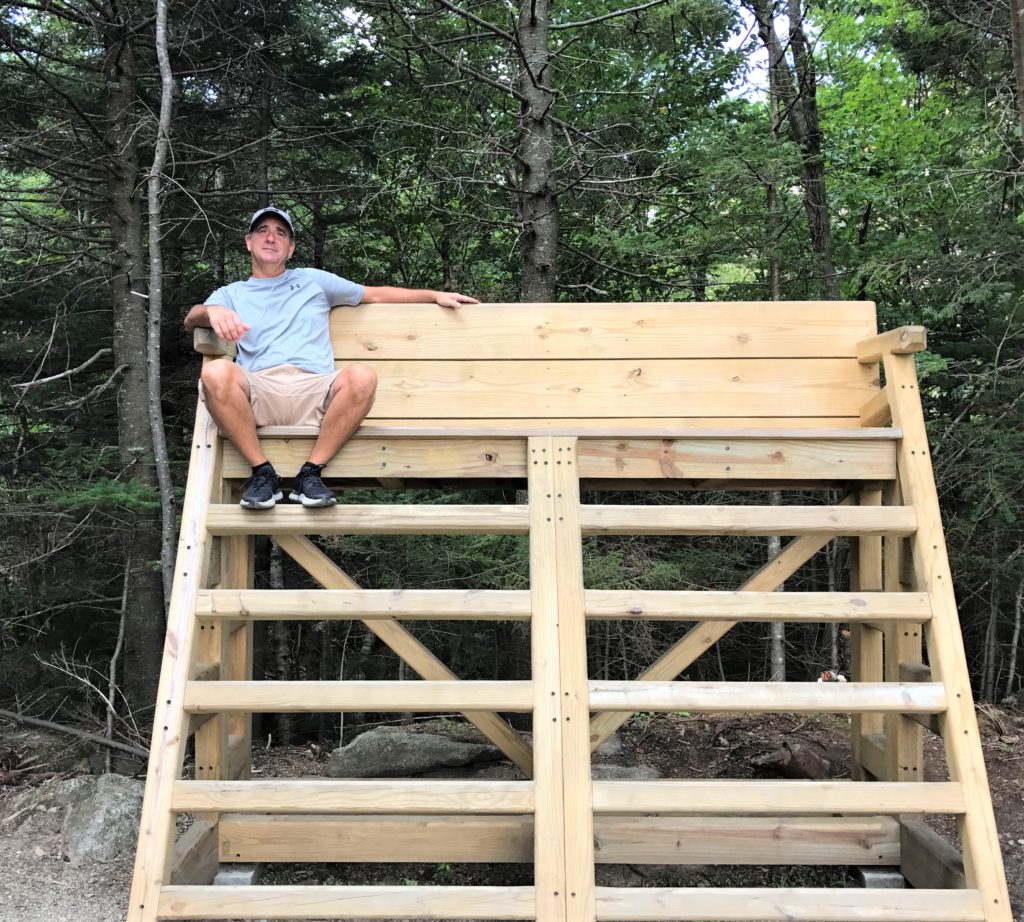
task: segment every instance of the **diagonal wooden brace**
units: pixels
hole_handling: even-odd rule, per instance
[[[442,681],[458,679],[447,667],[404,627],[396,621],[370,620],[362,623],[410,666],[425,680]],[[290,535],[275,536],[278,545],[326,589],[356,589],[361,588],[306,537]],[[531,747],[496,713],[484,711],[467,711],[462,715],[490,740],[529,778],[533,776],[533,759]]]

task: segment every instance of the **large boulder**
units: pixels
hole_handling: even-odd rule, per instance
[[[77,866],[90,861],[109,862],[134,846],[137,840],[144,786],[143,781],[112,774],[90,778],[78,789],[76,798],[67,811],[64,823],[65,852],[71,864]]]
[[[326,768],[326,775],[333,777],[366,778],[371,777],[406,777],[425,774],[447,768],[497,760],[503,757],[497,748],[488,744],[461,741],[442,735],[375,729],[360,735],[346,746],[331,753]]]

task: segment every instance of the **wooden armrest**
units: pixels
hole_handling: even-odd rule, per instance
[[[858,342],[856,346],[856,354],[859,362],[865,364],[877,363],[887,354],[906,354],[924,351],[927,347],[927,335],[924,326],[904,326]]]
[[[195,351],[207,356],[219,356],[224,355],[233,358],[237,355],[237,345],[218,338],[210,328],[202,327],[196,327],[193,331]]]

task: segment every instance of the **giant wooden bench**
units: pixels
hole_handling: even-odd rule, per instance
[[[256,514],[237,507],[239,485],[250,469],[198,408],[129,919],[379,918],[591,920],[889,920],[1010,922],[1011,916],[945,549],[912,354],[925,346],[920,327],[876,335],[874,304],[859,302],[479,305],[452,312],[431,306],[379,306],[336,310],[331,317],[337,363],[369,362],[380,377],[372,416],[325,471],[334,484],[500,483],[526,486],[528,504],[287,506]],[[638,710],[700,712],[838,712],[852,714],[853,780],[837,782],[703,780],[591,781],[590,752]],[[523,771],[522,781],[251,779],[249,715],[254,712],[461,711]],[[309,539],[311,535],[362,534],[528,534],[531,588],[524,591],[364,591]],[[585,535],[728,535],[790,536],[780,552],[733,591],[596,591],[583,586],[581,542]],[[252,624],[259,620],[359,619],[422,677],[420,682],[252,682]],[[849,623],[853,636],[851,683],[673,681],[739,622],[772,621]],[[534,862],[533,887],[209,886],[219,861]],[[915,890],[595,887],[595,863],[878,865],[899,868]],[[531,624],[532,674],[530,681],[460,680],[400,622],[419,619],[524,620]],[[635,681],[596,681],[586,675],[587,618],[690,622],[692,626]],[[841,502],[829,504],[582,505],[579,485],[590,488],[709,490],[840,490]],[[773,592],[835,536],[852,536],[851,590],[837,593]],[[255,534],[269,535],[324,588],[314,591],[252,589]],[[281,472],[290,473],[307,457],[312,432],[269,428],[261,434],[267,454]],[[923,781],[921,728],[942,734],[950,780]],[[962,852],[945,843],[920,820],[925,813],[957,816]],[[530,743],[499,716],[509,712],[532,712]],[[194,734],[195,780],[181,780],[187,741]],[[193,813],[193,826],[175,842],[175,819]],[[223,350],[200,336],[207,362]]]

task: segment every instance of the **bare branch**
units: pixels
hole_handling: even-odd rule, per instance
[[[24,389],[69,377],[88,367],[105,355],[113,353],[111,348],[101,348],[94,355],[78,366],[58,374],[47,377],[26,382],[13,384],[12,387]]]
[[[597,16],[590,19],[575,22],[560,24],[552,24],[548,27],[551,31],[564,30],[583,27],[591,25],[614,18],[645,10],[668,2],[668,0],[651,0],[651,2]]]

